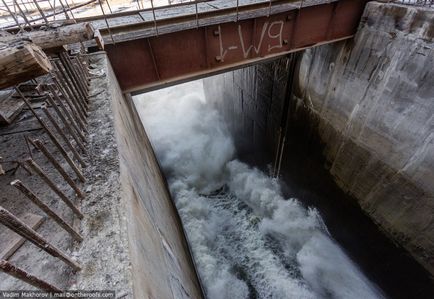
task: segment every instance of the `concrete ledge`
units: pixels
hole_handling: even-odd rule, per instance
[[[152,148],[131,98],[122,96],[113,72],[110,66],[108,74],[114,94],[112,101],[115,118],[117,141],[119,146],[122,194],[122,200],[125,205],[129,247],[130,253],[133,289],[135,298],[202,298],[201,290],[183,232],[182,225],[176,211]]]

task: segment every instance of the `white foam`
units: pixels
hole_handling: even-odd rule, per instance
[[[217,112],[206,105],[201,80],[136,97],[135,102],[158,158],[168,178],[170,189],[184,225],[207,297],[212,299],[233,298],[249,298],[252,291],[260,298],[381,298],[381,292],[368,280],[330,237],[317,210],[313,208],[306,209],[295,199],[283,199],[278,181],[270,178],[262,172],[234,159],[234,144]],[[219,196],[201,196],[224,185],[230,189]]]

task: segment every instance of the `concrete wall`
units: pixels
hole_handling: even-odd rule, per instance
[[[260,64],[204,79],[206,96],[221,113],[233,135],[239,155],[263,164],[270,162],[265,157],[270,153],[275,153],[284,114],[285,100],[289,91],[288,86],[289,72],[294,55],[290,55],[285,58],[276,60],[270,63]]]
[[[312,117],[318,120],[318,132],[325,145],[324,154],[330,164],[330,172],[343,190],[354,196],[365,211],[396,240],[407,248],[429,268],[434,272],[434,117],[434,43],[434,11],[395,5],[389,5],[370,2],[367,7],[358,32],[352,43],[326,46],[308,51],[302,57],[295,93],[299,108],[310,111]]]
[[[216,79],[224,93],[207,93],[210,98],[234,99],[235,114],[246,109],[247,126],[253,122],[253,133],[243,128],[240,132],[255,142],[257,132],[264,132],[268,150],[275,161],[276,148],[279,143],[278,133],[279,123],[288,123],[279,127],[284,131],[290,128],[301,128],[306,138],[313,135],[322,143],[325,165],[340,188],[355,198],[364,211],[392,238],[407,249],[429,270],[434,273],[434,70],[433,38],[434,34],[434,12],[428,9],[370,2],[366,9],[356,37],[351,41],[318,47],[304,52],[300,60],[289,97],[287,88],[291,78],[290,58],[283,58],[264,66],[257,66],[223,75]],[[289,99],[288,114],[285,121],[285,101]],[[207,86],[216,85],[212,79],[207,79]],[[237,108],[240,94],[243,109]],[[265,129],[260,125],[266,123]]]
[[[126,211],[127,232],[129,244],[134,298],[141,298],[167,299],[174,298],[202,298],[201,291],[183,232],[180,220],[172,202],[163,177],[151,146],[131,98],[126,98],[121,94],[115,77],[110,66],[108,73],[114,110],[116,132],[120,158],[122,198]]]

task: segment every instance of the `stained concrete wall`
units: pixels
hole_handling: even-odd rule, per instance
[[[126,212],[127,231],[130,254],[134,298],[152,298],[156,299],[187,298],[202,298],[201,290],[179,218],[171,199],[165,182],[151,146],[131,98],[122,95],[112,69],[109,66],[108,75],[110,84],[116,131],[120,160],[121,173],[120,177],[122,192],[121,196]]]
[[[353,40],[311,49],[304,52],[294,73],[289,68],[291,59],[287,57],[263,66],[257,66],[205,80],[207,87],[219,85],[224,91],[220,94],[215,87],[207,94],[219,106],[218,101],[233,99],[235,112],[224,113],[227,120],[233,118],[230,113],[243,114],[247,121],[237,125],[234,120],[231,125],[252,144],[266,140],[266,147],[274,161],[279,143],[279,128],[288,134],[288,128],[303,128],[306,138],[314,134],[323,145],[324,166],[328,169],[339,187],[355,198],[364,211],[394,240],[409,250],[421,264],[434,273],[434,56],[433,46],[434,26],[434,12],[428,9],[370,2],[367,6],[357,34]],[[292,73],[295,82],[287,92]],[[288,111],[282,98],[289,101]]]
[[[326,146],[324,152],[330,165],[330,171],[341,188],[358,199],[359,203],[366,212],[397,241],[408,249],[426,266],[434,272],[434,86],[434,10],[370,2],[366,9],[358,33],[352,43],[332,45],[310,50],[303,55],[297,80],[295,96],[301,109],[307,109],[318,122],[318,132]]]
[[[238,154],[249,160],[253,160],[257,163],[268,163],[268,153],[275,153],[284,116],[284,107],[290,82],[288,80],[291,63],[296,56],[291,55],[270,63],[260,64],[215,76],[204,80],[206,96],[221,114],[234,137]]]

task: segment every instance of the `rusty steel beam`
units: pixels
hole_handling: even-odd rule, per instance
[[[355,34],[364,8],[367,1],[342,0],[334,2],[305,7],[291,11],[234,22],[230,22],[191,29],[118,43],[114,45],[106,45],[106,50],[112,66],[123,92],[134,94],[168,85],[190,80],[245,66],[307,48],[350,38]]]

